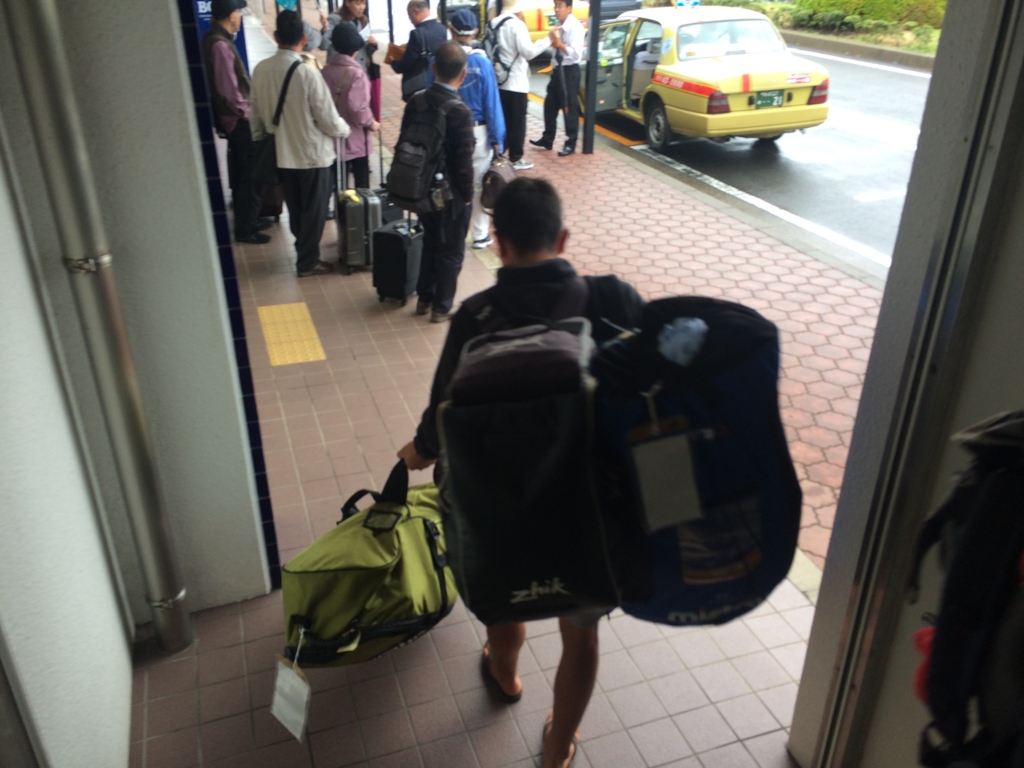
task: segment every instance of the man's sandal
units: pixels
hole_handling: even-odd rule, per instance
[[[491,669],[490,664],[489,645],[485,645],[481,655],[481,673],[489,693],[495,698],[507,704],[513,704],[518,702],[522,697],[522,690],[514,694],[510,694],[505,691],[495,677]]]
[[[573,738],[569,755],[565,762],[562,764],[562,768],[569,768],[572,764],[579,748],[579,732],[577,731]],[[553,720],[553,713],[549,713],[544,725],[542,735],[542,750],[552,726]]]

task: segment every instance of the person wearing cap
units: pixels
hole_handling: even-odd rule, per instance
[[[258,140],[268,133],[274,134],[279,178],[289,214],[290,228],[296,240],[298,277],[316,276],[333,271],[332,265],[320,259],[320,242],[327,216],[330,196],[330,167],[336,159],[335,138],[347,138],[350,132],[349,126],[339,115],[324,78],[311,67],[301,65],[301,53],[306,42],[301,18],[293,11],[285,10],[278,14],[274,36],[279,49],[275,55],[259,63],[253,71],[250,102],[253,137]],[[279,123],[275,128],[273,121],[279,98],[290,71],[291,75],[283,104]]]
[[[526,132],[527,105],[529,89],[529,61],[537,57],[551,46],[554,33],[533,43],[523,17],[524,11],[536,9],[531,0],[505,0],[502,6],[502,12],[489,22],[489,27],[495,31],[497,43],[497,56],[508,68],[507,76],[503,82],[499,81],[499,93],[506,123],[506,138],[510,161],[516,170],[528,170],[534,166],[523,158]]]
[[[269,242],[270,237],[258,230],[271,226],[270,220],[260,220],[261,190],[252,178],[255,163],[253,139],[249,120],[250,112],[250,79],[234,42],[234,37],[242,25],[241,12],[246,5],[246,0],[211,0],[211,26],[202,39],[203,60],[209,94],[218,130],[227,140],[227,159],[229,180],[234,206],[234,238],[240,242],[260,244]]]
[[[456,11],[449,20],[453,40],[459,43],[467,55],[467,73],[458,94],[473,113],[475,145],[473,157],[474,186],[473,209],[470,225],[474,249],[486,248],[493,243],[489,233],[490,218],[480,203],[483,178],[489,168],[493,152],[502,154],[505,140],[506,128],[493,66],[486,54],[481,48],[472,46],[478,34],[479,22],[477,13],[465,8]],[[433,82],[433,71],[429,70],[427,82],[428,88]]]
[[[336,51],[322,71],[322,75],[332,95],[339,114],[353,130],[345,141],[344,148],[346,167],[355,175],[355,188],[366,188],[370,187],[368,133],[380,130],[380,123],[375,120],[370,105],[371,92],[369,79],[365,70],[353,56],[364,47],[365,42],[356,27],[351,24],[343,23],[337,25],[332,32],[332,47]],[[342,181],[347,186],[347,178]]]
[[[415,28],[411,31],[403,56],[391,64],[394,71],[402,76],[402,100],[407,102],[413,93],[425,86],[421,84],[413,85],[413,83],[423,83],[421,78],[429,69],[430,58],[447,38],[447,30],[436,18],[431,18],[429,0],[410,0],[407,7],[408,18]]]
[[[529,140],[532,146],[547,150],[552,149],[557,130],[557,117],[559,112],[563,112],[566,142],[558,154],[561,158],[575,152],[579,126],[579,104],[578,97],[581,75],[579,63],[585,40],[585,31],[581,22],[572,12],[572,0],[555,0],[554,12],[559,23],[552,41],[555,52],[555,64],[548,83],[544,107],[545,130],[541,138]]]

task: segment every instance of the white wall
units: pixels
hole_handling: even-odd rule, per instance
[[[141,387],[146,420],[155,450],[159,479],[188,592],[188,609],[196,610],[266,593],[269,583],[241,399],[206,190],[177,10],[169,0],[113,6],[99,0],[59,4],[65,45],[114,260],[119,291]],[[44,275],[76,386],[75,397],[80,409],[136,623],[149,621],[140,573],[72,299],[20,89],[15,60],[0,17],[0,72],[0,100]]]
[[[0,624],[0,646],[6,649],[5,673],[20,692],[48,768],[92,768],[127,765],[130,722],[132,671],[128,643],[119,611],[116,588],[108,569],[103,541],[44,322],[16,222],[6,178],[0,173],[0,386]]]

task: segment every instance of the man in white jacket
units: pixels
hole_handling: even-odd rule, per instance
[[[534,165],[523,159],[526,129],[527,97],[529,90],[529,61],[537,57],[551,46],[551,35],[532,42],[522,13],[533,8],[529,6],[530,0],[505,0],[502,13],[488,23],[496,36],[497,44],[494,64],[499,86],[499,94],[506,125],[506,144],[513,167],[517,170],[528,170]]]
[[[329,89],[319,71],[302,65],[301,53],[306,42],[302,19],[293,11],[280,11],[277,19],[275,37],[279,49],[276,55],[259,63],[253,71],[250,99],[250,116],[253,139],[258,142],[267,132],[275,135],[278,174],[289,213],[290,228],[296,240],[298,277],[314,276],[333,272],[333,265],[320,260],[320,241],[325,224],[331,192],[330,168],[336,159],[335,138],[347,138],[350,132],[348,124],[339,116]],[[286,80],[288,85],[278,126],[273,124],[273,118]]]

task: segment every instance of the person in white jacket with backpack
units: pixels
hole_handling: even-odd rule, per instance
[[[504,0],[502,13],[488,23],[488,29],[485,35],[485,45],[489,50],[497,78],[501,103],[506,125],[506,143],[510,160],[516,170],[529,170],[534,165],[523,158],[526,132],[527,98],[529,91],[529,62],[551,47],[552,35],[532,42],[522,12],[535,9],[530,0]]]

